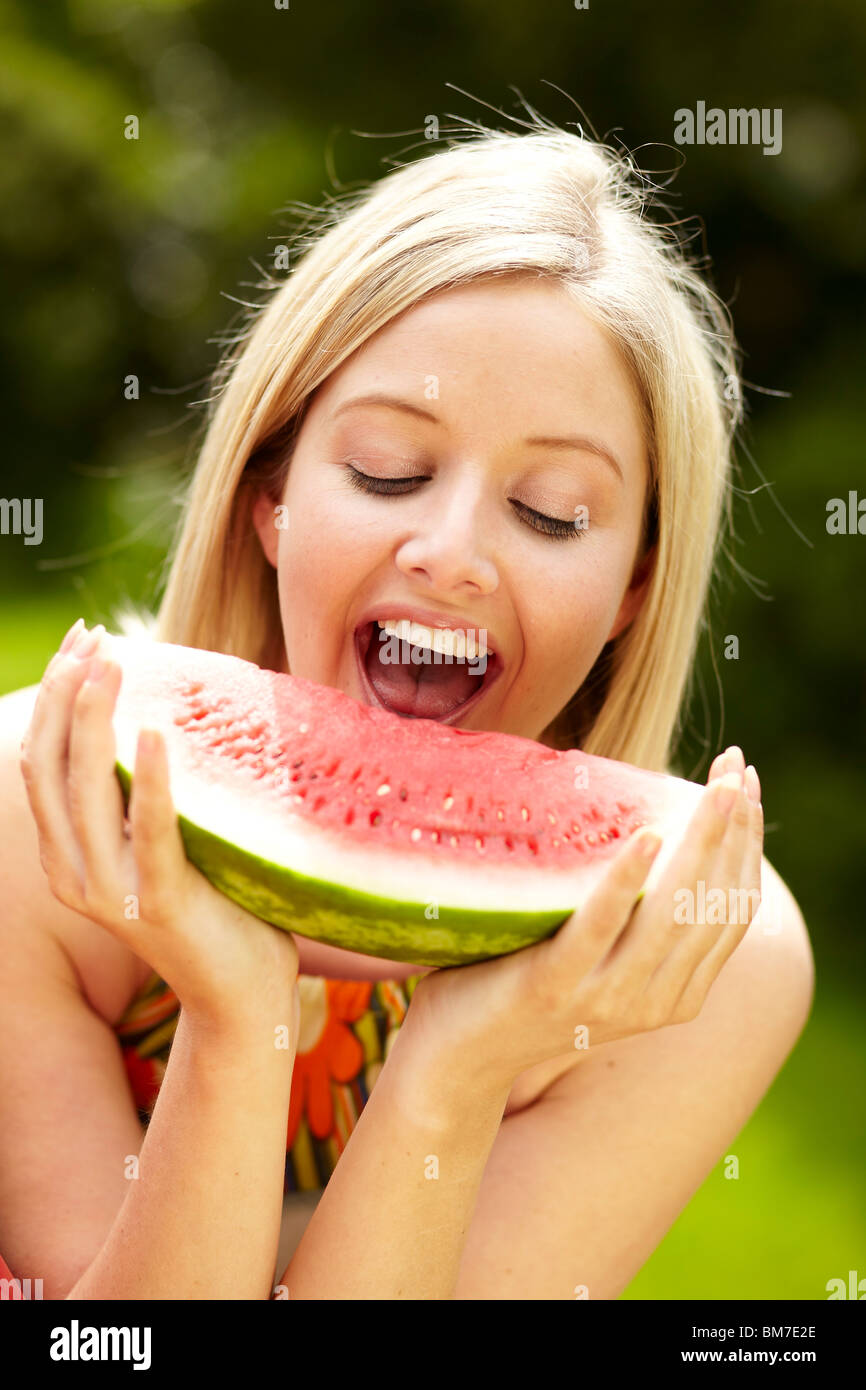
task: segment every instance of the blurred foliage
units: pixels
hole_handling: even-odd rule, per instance
[[[526,0],[445,0],[434,8],[389,0],[369,6],[190,0],[46,0],[38,6],[0,0],[5,37],[0,82],[0,262],[5,310],[0,321],[4,426],[3,496],[45,498],[44,543],[0,536],[4,626],[0,690],[32,682],[74,617],[105,621],[124,598],[153,603],[183,481],[194,460],[207,384],[224,335],[288,225],[279,210],[376,178],[395,160],[426,155],[423,126],[431,113],[519,129],[523,99],[560,126],[574,121],[626,148],[658,180],[696,255],[710,254],[714,287],[731,307],[744,355],[748,421],[739,450],[735,526],[719,570],[679,760],[684,774],[701,779],[718,748],[739,742],[763,779],[768,855],[796,893],[811,931],[819,975],[815,1019],[777,1085],[741,1138],[760,1174],[752,1185],[712,1176],[634,1285],[628,1296],[822,1297],[825,1280],[855,1264],[851,1217],[863,1235],[862,1188],[831,1186],[852,1177],[837,1107],[862,1107],[863,1075],[824,1085],[833,1058],[862,1055],[864,1026],[851,999],[866,953],[859,931],[863,816],[863,536],[826,534],[826,502],[865,485],[861,445],[866,199],[866,8],[850,0],[793,8],[782,0],[732,0],[724,6],[592,0],[588,10]],[[752,146],[676,147],[673,112],[696,105],[782,109],[783,151],[775,158]],[[771,1202],[788,1211],[799,1195],[810,1224],[802,1249]],[[748,1256],[749,1224],[759,1220],[762,1264]],[[838,1148],[820,1158],[813,1135],[831,1132]],[[695,1290],[680,1267],[695,1269],[696,1245],[703,1284]],[[123,398],[128,375],[140,378],[140,400]],[[739,637],[739,659],[725,659],[727,635]],[[139,139],[123,138],[128,116],[139,119]],[[744,1247],[725,1241],[739,1228]]]

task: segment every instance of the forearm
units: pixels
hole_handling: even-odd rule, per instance
[[[284,1169],[286,1126],[294,1051],[275,1047],[274,1023],[291,1024],[291,1017],[271,1020],[268,1011],[245,1028],[221,1029],[199,1026],[182,1009],[158,1100],[139,1157],[137,1177],[129,1177],[129,1190],[102,1249],[65,1297],[72,1299],[269,1299],[279,1238]]]
[[[404,1026],[281,1282],[288,1287],[289,1299],[451,1299],[457,1282],[462,1253],[488,1156],[499,1129],[509,1087],[455,1074],[441,1075],[420,1059]]]

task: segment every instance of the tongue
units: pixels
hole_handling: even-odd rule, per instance
[[[439,719],[446,717],[475,694],[483,678],[470,673],[465,662],[433,664],[432,653],[427,653],[428,661],[418,665],[399,662],[382,663],[381,658],[382,648],[379,642],[371,640],[366,659],[366,669],[375,693],[384,705],[396,713],[422,718]]]

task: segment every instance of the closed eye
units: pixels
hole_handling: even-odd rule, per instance
[[[382,478],[364,473],[349,464],[345,464],[350,484],[358,490],[375,495],[403,495],[412,490],[414,484],[429,481],[429,475],[416,475],[400,478]],[[520,518],[533,529],[555,539],[581,538],[584,528],[577,526],[573,520],[550,517],[533,509],[514,499],[509,499]]]

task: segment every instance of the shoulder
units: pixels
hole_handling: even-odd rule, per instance
[[[750,992],[764,990],[764,1008],[783,1034],[793,1030],[798,1035],[808,1018],[814,997],[815,967],[809,932],[799,905],[790,889],[770,862],[765,857],[762,861],[762,885],[760,906],[744,938],[718,977],[717,988],[729,971],[728,991],[748,988]]]
[[[761,903],[747,931],[719,972],[696,1019],[660,1030],[671,1047],[690,1057],[699,1069],[711,1053],[721,1081],[723,1075],[760,1094],[769,1086],[797,1042],[806,1025],[814,998],[815,968],[808,930],[796,899],[775,868],[763,858]]]
[[[39,687],[32,686],[0,696],[0,917],[0,955],[16,950],[31,953],[34,933],[53,941],[63,952],[87,1002],[109,1023],[118,1018],[135,991],[151,968],[96,923],[64,906],[54,896],[42,867],[37,830],[21,771],[22,742],[29,726]]]

